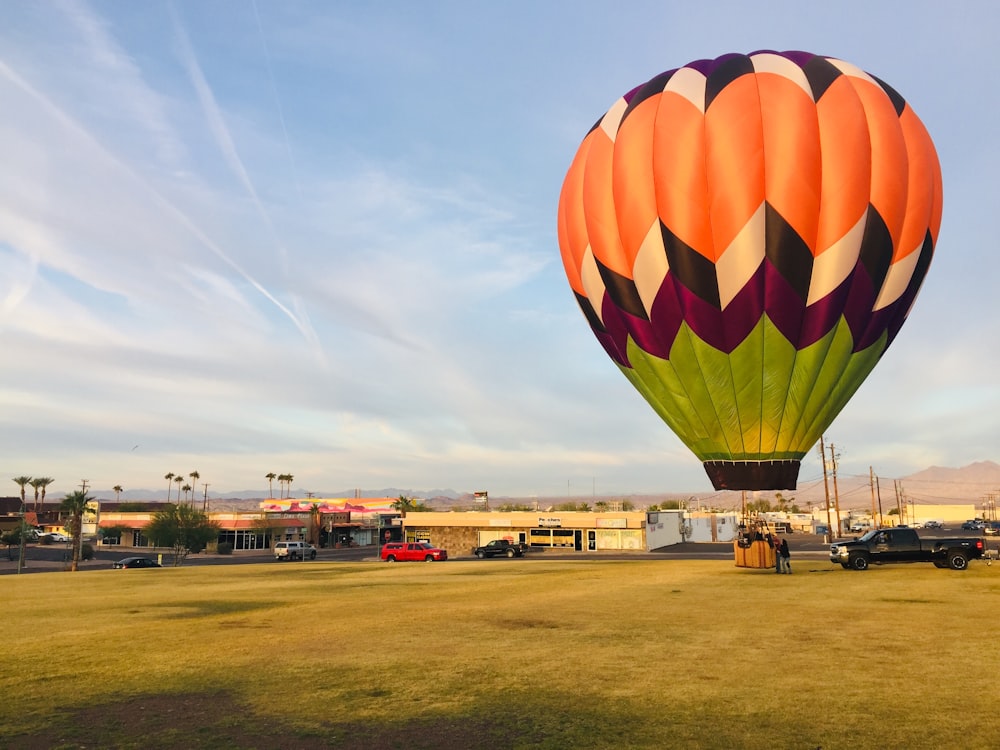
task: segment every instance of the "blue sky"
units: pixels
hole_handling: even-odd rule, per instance
[[[294,474],[293,487],[315,492],[360,488],[454,489],[510,496],[710,491],[700,464],[633,390],[593,339],[564,278],[556,237],[556,205],[564,173],[588,128],[621,94],[665,69],[732,51],[801,49],[845,59],[891,83],[911,104],[936,141],[944,175],[945,211],[935,259],[907,325],[858,394],[826,433],[840,451],[840,473],[901,477],[924,468],[1000,459],[996,234],[999,100],[992,74],[999,13],[990,2],[771,2],[323,2],[267,0],[60,2],[0,4],[0,474],[55,477],[50,496],[73,490],[85,478],[93,489],[161,487],[164,474],[198,471],[212,494],[267,486],[266,472]],[[803,463],[800,481],[815,479],[822,471],[815,450]]]

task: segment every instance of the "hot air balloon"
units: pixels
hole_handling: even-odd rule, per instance
[[[658,414],[703,463],[715,489],[795,489],[800,462],[863,382],[901,329],[929,267],[942,216],[942,183],[938,158],[928,132],[905,100],[887,84],[845,61],[798,51],[763,51],[696,61],[654,77],[621,97],[585,136],[566,175],[558,206],[558,236],[565,271],[580,308],[606,352]]]

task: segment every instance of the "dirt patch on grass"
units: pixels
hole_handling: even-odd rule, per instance
[[[111,703],[94,704],[86,708],[61,713],[45,731],[0,739],[0,748],[17,748],[21,750],[86,749],[147,750],[189,750],[194,747],[218,749],[249,750],[256,748],[291,750],[334,748],[344,750],[463,750],[497,742],[508,743],[522,739],[507,721],[461,717],[404,720],[380,724],[334,721],[313,730],[306,730],[255,713],[229,695],[217,693],[192,693],[177,695],[146,695]]]

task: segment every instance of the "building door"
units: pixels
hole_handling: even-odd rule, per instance
[[[588,551],[592,551],[596,550],[596,534],[595,530],[587,530],[587,538],[588,542],[587,545]]]

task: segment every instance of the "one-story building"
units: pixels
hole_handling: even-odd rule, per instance
[[[473,549],[496,539],[504,539],[536,549],[568,549],[587,553],[605,550],[646,550],[646,513],[641,511],[601,512],[563,511],[539,512],[506,512],[471,511],[467,512],[408,512],[401,520],[403,541],[426,541],[449,552],[450,557],[471,555]]]

